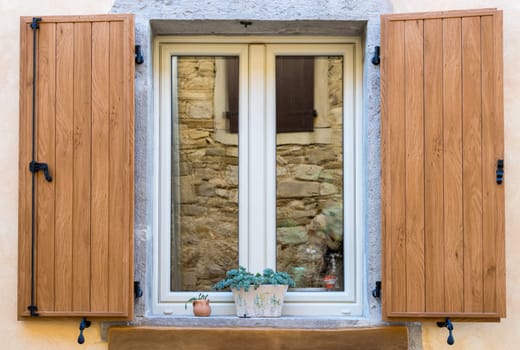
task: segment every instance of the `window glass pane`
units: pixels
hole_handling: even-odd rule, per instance
[[[279,56],[276,60],[276,78],[277,142],[276,151],[277,175],[277,269],[289,272],[295,279],[297,287],[309,291],[334,290],[344,290],[344,275],[343,256],[344,252],[343,189],[343,57],[302,56]]]
[[[172,59],[173,84],[172,163],[172,196],[171,291],[209,291],[214,283],[223,277],[226,270],[238,266],[238,57],[192,57],[180,56]]]

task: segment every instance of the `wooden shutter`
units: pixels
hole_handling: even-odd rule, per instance
[[[504,184],[498,185],[496,181],[497,162],[503,154],[502,12],[494,9],[382,16],[382,55],[381,78],[382,118],[382,157],[383,314],[386,319],[419,317],[505,318]]]
[[[46,182],[42,172],[36,174],[35,199],[35,302],[40,316],[103,316],[133,318],[133,276],[134,142],[134,27],[132,15],[102,15],[98,16],[43,17],[37,30],[36,109],[36,161],[48,163],[53,182]],[[31,303],[31,175],[29,165],[31,160],[32,130],[33,33],[30,27],[31,18],[23,17],[21,21],[19,210],[19,283],[18,316],[29,316],[27,308]]]
[[[276,56],[276,115],[277,133],[310,131],[314,131],[314,57],[310,56]]]
[[[229,126],[228,131],[231,133],[238,133],[239,113],[239,58],[236,56],[230,56],[225,58],[226,60],[226,72],[227,94],[228,111],[226,112],[226,116],[228,119]]]

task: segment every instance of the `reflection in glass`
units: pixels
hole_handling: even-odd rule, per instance
[[[343,57],[293,56],[277,56],[276,61],[276,93],[277,143],[276,150],[277,174],[277,270],[286,271],[292,274],[298,287],[308,290],[344,290],[343,241],[343,121]]]
[[[192,57],[181,56],[172,58],[172,101],[172,196],[171,291],[209,291],[214,283],[225,275],[226,270],[238,266],[238,70],[232,72],[232,68],[238,66],[238,57]]]

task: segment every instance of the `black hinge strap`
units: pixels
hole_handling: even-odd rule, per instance
[[[496,179],[496,183],[500,185],[503,183],[504,173],[504,160],[502,159],[498,159],[500,160],[497,160]]]
[[[35,166],[33,167],[34,171],[31,169],[31,165],[34,165],[35,161],[36,116],[36,81],[37,73],[36,69],[37,61],[37,32],[41,18],[33,18],[30,26],[33,31],[33,68],[32,72],[33,76],[32,87],[32,160],[30,164],[30,169],[32,173],[32,198],[31,207],[32,211],[31,216],[31,291],[31,303],[28,307],[31,316],[38,316],[37,307],[35,301],[35,225],[35,190],[36,168]]]

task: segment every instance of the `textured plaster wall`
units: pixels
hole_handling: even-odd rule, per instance
[[[445,342],[446,330],[440,330],[433,324],[426,324],[423,328],[423,345],[425,350],[451,349],[484,350],[499,349],[507,350],[520,348],[518,337],[520,329],[520,300],[518,296],[520,292],[520,237],[518,233],[520,229],[520,217],[517,212],[520,207],[520,177],[516,175],[520,170],[520,120],[518,116],[520,112],[520,73],[518,69],[518,58],[520,54],[520,23],[518,19],[520,15],[520,1],[504,0],[500,1],[482,0],[438,0],[434,1],[414,0],[393,0],[393,12],[409,12],[475,8],[496,7],[504,10],[504,75],[505,163],[507,167],[506,198],[506,265],[507,287],[507,318],[496,324],[482,323],[455,323],[455,336],[456,344],[452,347],[448,347]]]
[[[201,19],[252,19],[285,20],[289,19],[336,20],[368,19],[366,38],[368,54],[379,41],[378,13],[420,11],[489,7],[497,7],[504,10],[505,158],[507,170],[506,212],[508,317],[499,324],[455,323],[456,345],[450,349],[514,349],[518,347],[516,339],[520,325],[520,299],[514,297],[520,293],[520,254],[515,247],[520,246],[520,238],[516,233],[520,228],[520,216],[516,215],[516,208],[520,207],[519,177],[513,175],[520,173],[520,138],[516,136],[520,129],[520,121],[516,116],[520,110],[520,73],[516,68],[516,58],[520,56],[520,21],[520,2],[512,0],[439,0],[435,1],[415,0],[307,0],[293,1],[259,0],[246,1],[234,0],[205,0],[201,1],[183,0],[114,0],[80,0],[76,1],[58,0],[0,0],[0,20],[3,25],[0,31],[0,43],[4,53],[0,57],[0,105],[2,109],[0,116],[0,161],[3,166],[2,181],[0,185],[0,309],[1,349],[69,349],[77,347],[78,320],[53,321],[43,320],[20,322],[16,320],[16,309],[18,142],[19,15],[69,14],[88,14],[114,12],[132,12],[136,14],[137,41],[143,45],[149,64],[151,31],[148,18]],[[145,280],[145,272],[150,273],[146,258],[146,250],[150,236],[150,203],[149,190],[152,126],[150,65],[146,64],[137,68],[136,134],[136,262],[140,280]],[[367,183],[374,184],[379,182],[379,105],[373,102],[379,100],[378,69],[369,64],[367,53],[365,68],[364,112],[366,116]],[[378,186],[367,186],[367,221],[368,289],[379,276],[379,192]],[[445,330],[438,330],[432,323],[423,327],[423,348],[427,350],[448,349]],[[95,324],[85,332],[87,340],[82,349],[106,349],[106,344],[101,339],[99,324]],[[370,298],[367,306],[373,318],[379,311],[379,305]],[[145,309],[141,303],[135,312],[142,315]],[[417,333],[410,338],[414,344],[420,339]]]

